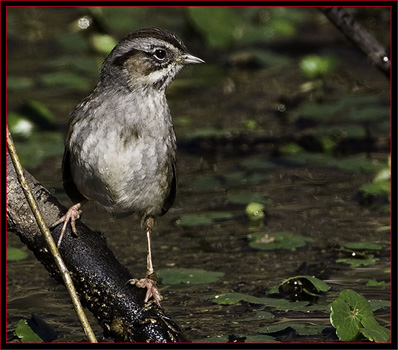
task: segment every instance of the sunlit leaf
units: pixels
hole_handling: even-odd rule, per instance
[[[26,252],[18,248],[10,247],[8,248],[7,249],[7,260],[10,261],[16,261],[25,259],[28,255]]]
[[[27,321],[23,319],[22,319],[18,321],[17,326],[15,332],[18,338],[20,338],[22,342],[43,342],[43,341],[31,328],[27,323]]]

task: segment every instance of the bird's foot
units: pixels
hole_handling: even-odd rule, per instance
[[[152,297],[158,306],[161,306],[160,302],[163,298],[160,293],[157,287],[157,280],[156,275],[157,274],[153,273],[148,275],[145,278],[141,279],[131,279],[126,282],[135,285],[139,288],[146,288],[147,292],[145,298],[145,304]]]
[[[78,218],[79,220],[81,213],[82,215],[82,210],[80,209],[81,205],[81,203],[77,203],[69,208],[66,214],[64,215],[50,226],[52,228],[60,224],[60,223],[64,223],[58,240],[57,247],[59,248],[61,244],[68,222],[70,222],[72,230],[75,235],[77,235],[77,231],[75,223]]]

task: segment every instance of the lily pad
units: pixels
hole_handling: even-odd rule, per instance
[[[220,278],[224,276],[223,272],[208,271],[200,269],[176,268],[169,268],[165,269],[161,269],[156,271],[163,284],[175,285],[178,284],[203,284],[216,282]]]
[[[370,300],[369,301],[373,312],[374,311],[379,310],[385,308],[390,308],[391,306],[391,301],[389,300],[378,300],[372,299]]]
[[[342,263],[350,265],[352,267],[361,267],[375,265],[379,260],[380,259],[376,258],[370,257],[372,258],[367,258],[363,259],[359,258],[345,258],[337,259],[336,262],[338,263]]]
[[[28,255],[26,252],[18,248],[10,247],[11,248],[7,248],[7,261],[17,261],[25,259]]]
[[[375,243],[371,242],[348,242],[350,243],[345,243],[345,247],[350,249],[357,250],[381,250],[383,245]]]
[[[17,326],[15,330],[15,332],[18,338],[23,342],[43,342],[42,338],[41,338],[34,332],[25,319],[22,319],[18,321]]]
[[[207,225],[212,223],[213,221],[212,219],[208,217],[201,214],[185,214],[181,216],[181,218],[177,221],[177,225],[181,226],[190,227],[202,225]]]
[[[236,304],[242,301],[247,302],[253,304],[260,304],[265,305],[269,307],[273,307],[279,310],[285,311],[294,310],[300,310],[304,311],[305,306],[306,306],[310,303],[306,301],[290,302],[288,300],[276,298],[260,297],[255,297],[247,294],[231,292],[215,296],[212,300],[212,302],[223,305],[231,305]]]
[[[263,219],[265,215],[264,212],[264,205],[260,203],[252,202],[246,206],[246,207],[245,211],[249,219],[255,221]]]
[[[254,304],[265,304],[267,298],[260,298],[241,293],[235,293],[231,292],[233,293],[227,293],[218,295],[213,298],[212,301],[218,304],[225,305],[231,305],[236,304],[242,301],[248,302]]]
[[[295,330],[297,334],[302,336],[309,335],[315,335],[321,333],[323,329],[327,328],[327,325],[318,325],[311,323],[289,322],[283,322],[278,324],[272,325],[258,329],[257,332],[266,334],[275,333],[286,330],[287,328],[291,328]]]
[[[310,237],[298,235],[290,232],[283,232],[265,233],[262,232],[249,235],[250,247],[260,250],[288,249],[293,251],[299,248],[304,246],[308,243],[314,242],[314,239]]]
[[[316,55],[310,55],[303,58],[300,63],[300,67],[303,72],[310,78],[321,77],[332,72],[335,68],[338,62],[336,58],[329,56],[324,56],[324,57]]]
[[[331,309],[330,320],[333,327],[336,328],[336,333],[340,340],[345,341],[355,341],[361,333],[370,340],[378,342],[388,342],[390,338],[388,330],[378,324],[374,317],[370,303],[361,295],[350,289],[346,289],[341,292],[338,297],[331,305]]]
[[[367,281],[366,286],[375,287],[386,287],[390,286],[390,283],[385,281],[368,280],[368,283]]]

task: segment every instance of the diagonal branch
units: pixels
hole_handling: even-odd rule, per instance
[[[144,301],[146,290],[126,283],[126,281],[133,278],[127,269],[117,260],[112,252],[107,246],[105,237],[98,232],[94,232],[78,220],[77,227],[80,234],[76,237],[68,231],[63,240],[59,250],[69,271],[83,305],[90,310],[103,328],[105,336],[119,342],[184,342],[188,341],[181,332],[179,328],[164,312],[155,302],[145,306]],[[60,282],[63,282],[53,258],[48,250],[44,239],[37,225],[32,225],[33,219],[32,213],[19,183],[9,154],[7,152],[7,218],[8,230],[18,235],[21,240],[34,253],[36,257],[45,267],[51,276]],[[67,210],[38,182],[25,170],[25,175],[46,222],[53,222]],[[53,231],[54,240],[58,238],[61,228],[57,226]]]

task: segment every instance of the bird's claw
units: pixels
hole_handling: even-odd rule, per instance
[[[49,227],[53,228],[61,223],[63,223],[62,230],[61,228],[61,233],[58,240],[57,247],[59,248],[61,244],[68,222],[70,222],[72,230],[75,235],[77,235],[77,231],[75,222],[78,218],[79,220],[81,213],[82,215],[82,210],[80,209],[81,205],[82,204],[78,203],[69,208],[65,215],[64,215],[55,222]]]
[[[135,285],[139,288],[146,288],[147,290],[145,298],[145,303],[152,297],[158,306],[161,306],[160,302],[163,298],[160,293],[157,287],[157,283],[156,279],[152,279],[150,275],[144,278],[140,279],[131,279],[126,282]]]

